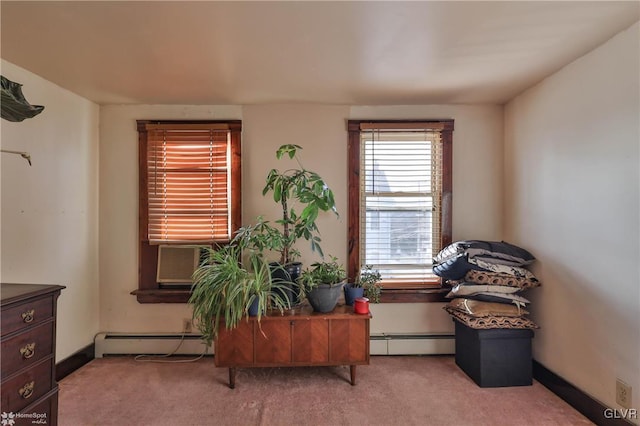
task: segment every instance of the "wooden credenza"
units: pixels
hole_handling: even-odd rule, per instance
[[[316,313],[309,307],[291,310],[282,315],[277,312],[262,317],[260,323],[253,317],[243,319],[235,329],[227,330],[222,324],[215,345],[215,366],[229,368],[229,387],[234,388],[236,368],[261,367],[317,366],[350,365],[350,383],[355,386],[356,378],[356,365],[369,365],[369,323],[371,315],[355,314],[351,306],[338,306],[332,313]]]
[[[56,313],[57,299],[64,286],[54,285],[19,284],[2,284],[0,297],[1,333],[1,404],[0,411],[12,416],[16,425],[27,424],[57,425],[58,387],[55,379]]]

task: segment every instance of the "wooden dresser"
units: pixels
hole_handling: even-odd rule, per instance
[[[229,386],[234,389],[236,368],[255,367],[324,366],[349,365],[351,384],[355,386],[356,376],[356,365],[369,364],[369,323],[371,315],[354,314],[352,306],[338,306],[332,313],[317,313],[312,311],[310,307],[292,310],[282,315],[278,312],[262,317],[260,323],[254,318],[243,319],[235,329],[227,330],[222,324],[218,337],[215,342],[215,353],[214,360],[217,367],[229,367]]]
[[[27,424],[38,424],[57,425],[58,387],[55,378],[56,308],[58,296],[65,287],[56,285],[18,284],[8,284],[2,283],[0,296],[1,334],[1,412],[12,415],[16,425]]]

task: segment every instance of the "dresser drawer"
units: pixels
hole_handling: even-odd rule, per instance
[[[14,307],[6,308],[2,309],[1,315],[2,331],[3,336],[26,327],[45,321],[53,316],[54,300],[53,296],[48,296],[43,298],[26,302]]]
[[[2,390],[1,401],[2,405],[0,409],[3,412],[18,412],[34,402],[39,398],[51,391],[53,387],[51,370],[55,367],[53,357],[43,361],[15,377],[7,381],[2,383]]]
[[[50,321],[27,330],[2,342],[1,347],[2,358],[1,359],[1,371],[2,377],[6,377],[22,369],[32,365],[52,354],[53,348],[53,330],[54,324]]]

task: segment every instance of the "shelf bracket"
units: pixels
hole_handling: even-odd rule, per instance
[[[32,165],[31,160],[31,156],[29,153],[20,151],[16,151],[10,150],[0,149],[0,152],[5,153],[20,155],[23,158],[28,162],[30,166]]]

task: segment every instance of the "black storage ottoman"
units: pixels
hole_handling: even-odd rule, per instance
[[[499,387],[532,385],[532,367],[531,340],[534,334],[531,329],[474,329],[454,319],[455,325],[455,362],[461,369],[481,387]]]

